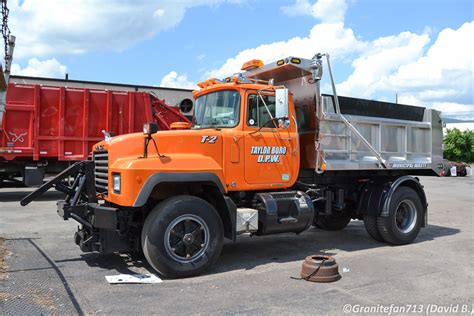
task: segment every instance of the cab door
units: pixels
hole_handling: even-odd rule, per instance
[[[289,119],[279,121],[282,123],[287,123],[286,127],[271,118],[276,118],[276,100],[274,92],[248,91],[245,97],[245,104],[246,108],[244,128],[245,173],[245,180],[248,184],[261,185],[266,185],[266,187],[285,187],[285,183],[290,182],[294,175],[292,174],[295,155],[295,143],[297,135],[294,124],[289,124]]]

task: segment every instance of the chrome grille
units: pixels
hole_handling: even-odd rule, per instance
[[[94,169],[95,183],[96,191],[99,193],[108,193],[108,186],[109,182],[108,175],[108,151],[102,151],[100,152],[93,152],[93,159],[95,163],[95,171]]]

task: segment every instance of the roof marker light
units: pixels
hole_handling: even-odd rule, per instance
[[[243,64],[241,70],[244,71],[248,71],[254,69],[259,68],[264,66],[264,64],[262,60],[254,59],[249,61],[248,61]]]

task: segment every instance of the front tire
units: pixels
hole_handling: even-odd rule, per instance
[[[181,278],[201,274],[217,261],[223,246],[223,227],[222,222],[216,210],[205,200],[192,196],[176,196],[163,201],[154,208],[146,219],[142,230],[141,239],[144,254],[149,264],[162,275],[169,278]]]
[[[420,230],[424,210],[420,198],[416,192],[410,187],[401,186],[396,189],[392,196],[389,207],[389,217],[378,217],[377,222],[378,230],[383,239],[387,242],[396,245],[402,245],[411,243],[417,236]]]

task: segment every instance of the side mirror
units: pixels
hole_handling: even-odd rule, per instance
[[[158,125],[155,123],[151,122],[149,123],[144,123],[143,128],[143,134],[149,138],[151,138],[151,135],[157,132],[158,132]]]
[[[287,118],[282,118],[278,119],[278,127],[282,129],[286,129],[285,130],[289,128],[290,124],[290,120]]]
[[[275,113],[275,117],[280,118],[284,118],[288,117],[288,113],[289,93],[288,89],[284,88],[280,88],[282,89],[276,89],[275,94],[276,106]]]

